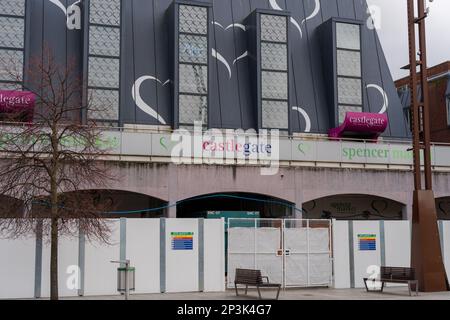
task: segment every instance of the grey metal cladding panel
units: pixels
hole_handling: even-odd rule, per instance
[[[209,54],[210,61],[209,65],[210,73],[213,76],[210,80],[209,96],[210,98],[209,105],[208,110],[209,108],[209,126],[212,127],[219,128],[221,124],[221,117],[220,112],[222,103],[220,99],[220,90],[217,71],[219,67],[221,68],[217,59],[212,58],[210,51]],[[215,28],[212,28],[211,31],[212,33],[211,38],[212,40],[211,47],[215,47]]]
[[[383,106],[383,96],[376,89],[367,89],[367,84],[377,85],[383,88],[384,84],[382,81],[380,70],[379,57],[375,41],[375,34],[373,30],[368,29],[366,25],[364,24],[361,29],[362,40],[363,39],[361,48],[362,50],[363,75],[364,83],[363,93],[365,101],[364,108],[365,112],[377,113],[380,112]],[[365,6],[357,5],[357,20],[366,21],[367,17]]]
[[[305,32],[309,40],[309,47],[311,51],[311,67],[313,71],[313,75],[312,79],[314,87],[314,96],[316,107],[316,116],[318,120],[318,126],[319,132],[327,133],[330,126],[329,117],[329,105],[325,94],[326,90],[326,86],[321,55],[320,39],[318,35],[317,28],[325,21],[320,11],[316,16],[307,21],[304,26]],[[310,16],[314,11],[316,7],[315,1],[305,1],[304,4],[305,15]]]
[[[297,111],[291,109],[295,106],[303,108],[308,115],[311,122],[311,132],[320,132],[319,124],[319,120],[316,112],[317,108],[314,90],[314,84],[311,80],[315,71],[312,67],[311,63],[311,58],[310,45],[308,41],[309,36],[306,36],[305,28],[306,22],[302,27],[302,37],[299,30],[290,23],[290,53],[292,58],[291,67],[291,71],[290,96],[291,100],[290,113],[292,132],[303,132],[306,127],[306,119]],[[286,6],[280,2],[281,7],[291,12],[292,18],[300,24],[306,16],[304,9],[304,2],[289,1]]]
[[[155,28],[154,19],[147,19],[155,14],[153,11],[154,5],[153,1],[148,1],[141,0],[137,1],[124,1],[123,6],[123,29],[122,40],[123,44],[122,61],[122,84],[121,91],[122,97],[121,111],[122,117],[121,122],[126,123],[148,124],[157,125],[161,124],[158,120],[148,114],[144,110],[152,109],[164,119],[167,124],[170,119],[168,118],[170,103],[161,104],[158,99],[157,88],[159,86],[170,92],[170,85],[165,84],[168,77],[166,74],[162,79],[158,74],[156,69],[157,63],[156,58],[158,49],[155,45]],[[133,94],[137,97],[141,97],[142,101],[138,108],[133,99]],[[133,93],[133,84],[140,84],[136,85]]]
[[[376,113],[380,112],[384,104],[383,94],[375,88],[367,88],[366,86],[372,84],[377,85],[383,89],[388,97],[389,103],[387,112],[389,119],[389,125],[388,129],[383,136],[402,137],[409,137],[410,135],[399,97],[395,88],[394,83],[375,29],[374,30],[368,29],[367,24],[363,24],[362,29],[363,70],[365,83],[364,94],[365,100],[365,111]],[[355,0],[355,7],[357,15],[357,19],[363,21],[367,21],[368,17],[367,10],[367,4],[363,1]]]
[[[322,59],[323,81],[325,82],[323,96],[325,96],[327,105],[324,114],[320,117],[327,117],[328,121],[326,128],[333,126],[336,116],[335,111],[333,107],[335,103],[334,90],[333,80],[334,82],[334,63],[332,54],[328,55],[322,54]],[[321,10],[322,20],[325,22],[319,28],[323,29],[318,32],[316,30],[317,36],[322,36],[322,52],[333,52],[334,49],[331,18],[338,16],[338,9],[336,1],[328,1],[326,5],[321,5]]]
[[[410,132],[408,128],[408,125],[404,116],[403,109],[401,105],[400,100],[397,94],[395,86],[380,43],[377,34],[376,36],[376,40],[379,52],[380,52],[380,60],[383,83],[384,83],[384,89],[389,99],[389,106],[387,112],[389,118],[390,126],[390,133],[385,135],[393,137],[410,137]]]
[[[49,1],[44,1],[44,38],[42,46],[47,46],[53,56],[55,60],[58,64],[64,64],[66,63],[69,52],[67,52],[66,47],[67,36],[68,32],[66,24],[66,17],[60,8]]]
[[[157,76],[163,83],[168,80],[172,81],[164,86],[158,85],[157,87],[158,109],[159,114],[163,117],[168,124],[173,124],[172,111],[171,87],[173,86],[173,79],[170,79],[170,64],[174,63],[170,60],[169,49],[169,44],[168,29],[166,15],[167,10],[171,4],[173,0],[154,0],[153,4],[155,39],[154,45],[156,49],[156,54],[155,58],[156,64],[156,72]]]
[[[26,65],[32,61],[41,57],[43,48],[50,50],[57,63],[63,65],[67,63],[74,64],[75,73],[80,77],[82,70],[82,31],[78,30],[68,30],[65,15],[61,8],[47,0],[34,0],[27,1],[29,18],[31,27],[27,31],[28,33],[26,47],[27,55]],[[67,7],[74,3],[76,0],[61,0],[62,5]]]
[[[127,34],[124,38],[131,37],[131,46],[124,47],[125,51],[131,49],[131,58],[134,62],[134,68],[125,72],[131,72],[130,78],[133,79],[133,83],[143,76],[149,76],[157,78],[163,83],[167,80],[165,79],[159,79],[156,73],[156,62],[155,58],[157,49],[154,44],[155,37],[154,20],[147,17],[153,17],[153,1],[136,0],[131,3],[130,7],[132,15],[127,15],[131,22],[132,32],[134,29],[134,34]],[[160,108],[157,99],[157,86],[162,85],[157,81],[149,79],[143,82],[139,93],[145,103],[147,104],[158,113]],[[140,108],[136,106],[136,123],[141,124],[159,124],[157,120],[147,114]],[[130,85],[125,88],[128,92],[124,94],[131,95]]]
[[[37,0],[33,1],[28,2],[30,26],[33,26],[27,31],[29,34],[29,40],[26,44],[27,46],[28,55],[32,60],[36,55],[40,55],[42,47],[43,39],[42,40],[43,18],[42,9],[44,0]],[[25,61],[25,68],[27,68],[27,64],[30,63],[29,59]],[[35,90],[38,88],[31,88]]]
[[[121,62],[121,87],[120,120],[121,123],[137,123],[136,115],[138,107],[135,104],[132,98],[132,87],[135,81],[134,76],[133,42],[132,33],[132,1],[124,1],[122,4],[122,22],[121,26],[122,30],[121,47],[122,45]]]
[[[254,111],[251,90],[251,77],[249,71],[250,57],[246,57],[235,63],[236,80],[239,86],[238,90],[239,97],[240,109],[242,116],[242,121],[243,129],[256,128],[256,115]],[[235,22],[245,24],[244,21],[251,11],[250,8],[250,4],[248,0],[232,0],[231,2],[232,16]],[[247,43],[247,37],[248,29],[245,33],[241,28],[234,28],[235,40],[234,51],[235,49],[235,56],[238,57],[248,50]]]
[[[355,19],[356,17],[355,6],[355,2],[359,0],[336,0],[338,5],[338,11],[339,17],[344,18]]]
[[[219,59],[213,59],[212,62],[217,64],[217,74],[213,81],[218,81],[220,100],[220,105],[216,104],[210,106],[215,119],[218,113],[219,124],[223,127],[228,128],[242,128],[243,126],[241,107],[239,96],[239,89],[238,85],[236,64],[246,62],[242,60],[233,64],[233,62],[237,57],[235,53],[236,38],[241,37],[245,37],[245,32],[239,28],[235,27],[231,27],[225,30],[228,26],[234,23],[241,23],[241,21],[234,21],[231,9],[231,2],[235,0],[222,0],[218,1],[214,1],[213,14],[213,20],[222,26],[215,24],[211,30],[214,34],[215,39],[211,47],[216,50],[217,54],[223,56],[224,63],[219,61]],[[217,106],[220,109],[216,110]]]

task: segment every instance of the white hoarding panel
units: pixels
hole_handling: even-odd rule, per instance
[[[354,272],[355,288],[364,288],[364,283],[363,278],[370,278],[374,274],[367,272],[372,268],[379,268],[381,264],[380,235],[379,221],[353,221],[353,239],[354,261]]]
[[[0,299],[21,298],[34,298],[35,264],[35,249],[36,245],[35,236],[32,237],[14,240],[2,239],[0,241],[0,255],[1,259],[0,268]]]
[[[78,290],[81,284],[81,272],[78,261],[79,242],[78,236],[75,232],[75,237],[70,237],[62,236],[59,238],[58,249],[58,289],[60,297],[69,297],[78,296]],[[49,240],[44,238],[42,256],[42,266],[41,297],[50,297],[50,252],[51,250]]]
[[[126,258],[130,260],[131,266],[136,268],[135,275],[136,290],[133,292],[139,294],[148,293],[160,293],[160,219],[126,219]]]
[[[350,261],[349,240],[349,236],[348,221],[338,221],[334,220],[333,223],[333,250],[334,272],[334,287],[338,289],[345,288],[350,288]]]
[[[166,219],[166,226],[166,292],[195,292],[199,290],[199,282],[198,227],[198,219]]]
[[[410,267],[411,263],[411,242],[410,221],[384,221],[385,237],[385,260],[386,266],[399,267]]]
[[[217,292],[225,290],[225,260],[224,219],[212,219],[204,221],[204,292]]]
[[[111,230],[111,234],[108,244],[86,240],[85,251],[85,289],[84,291],[86,296],[107,295],[113,295],[117,294],[117,269],[120,265],[111,263],[111,261],[118,260],[120,259],[120,220],[112,220],[109,224]]]

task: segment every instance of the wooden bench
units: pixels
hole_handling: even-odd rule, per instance
[[[238,285],[245,285],[245,295],[247,295],[248,289],[249,286],[256,287],[259,295],[259,299],[262,299],[260,288],[278,288],[276,300],[278,300],[281,287],[281,284],[270,283],[268,277],[263,277],[260,270],[240,269],[236,269],[235,275],[235,279],[234,283],[235,283],[236,296],[239,296]],[[263,282],[263,279],[266,279],[266,282]]]
[[[397,267],[380,267],[380,279],[372,279],[364,278],[365,287],[368,292],[370,291],[367,284],[369,281],[376,282],[381,282],[382,286],[380,292],[383,292],[384,287],[385,283],[403,283],[408,284],[408,288],[410,296],[412,295],[412,287],[413,285],[417,296],[418,296],[418,281],[415,276],[415,271],[413,268]]]

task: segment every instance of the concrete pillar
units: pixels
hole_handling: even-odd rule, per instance
[[[412,221],[413,211],[413,194],[411,191],[408,195],[407,200],[408,198],[406,205],[403,210],[403,219],[406,220]]]
[[[166,211],[166,217],[169,218],[177,218],[176,201],[172,201],[174,202],[169,202],[169,206],[170,206]]]
[[[168,174],[168,191],[169,207],[166,211],[166,217],[169,218],[177,218],[177,212],[176,203],[181,199],[178,199],[178,168],[175,164],[171,164],[169,165]]]
[[[295,172],[295,207],[298,209],[302,209],[303,205],[302,180],[302,174],[300,169],[296,169]],[[296,219],[301,219],[303,218],[303,214],[301,211],[293,209],[293,217]]]

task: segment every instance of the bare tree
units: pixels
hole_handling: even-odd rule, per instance
[[[42,56],[31,59],[25,79],[24,90],[33,93],[36,98],[36,105],[32,119],[23,114],[30,111],[12,110],[8,120],[25,119],[25,123],[1,124],[0,129],[0,195],[2,199],[0,207],[0,231],[9,238],[18,238],[42,228],[43,235],[50,239],[51,252],[50,271],[50,279],[51,299],[58,299],[58,238],[64,235],[72,236],[80,231],[89,238],[107,242],[110,232],[108,221],[104,219],[106,210],[111,210],[110,206],[99,201],[96,192],[87,192],[83,190],[99,190],[114,179],[103,159],[110,149],[101,128],[94,122],[87,123],[82,121],[83,116],[91,112],[98,112],[101,106],[92,105],[92,99],[88,98],[82,104],[83,80],[74,60],[62,65],[56,62],[50,49],[45,49]],[[11,70],[18,80],[22,78],[21,74]]]

